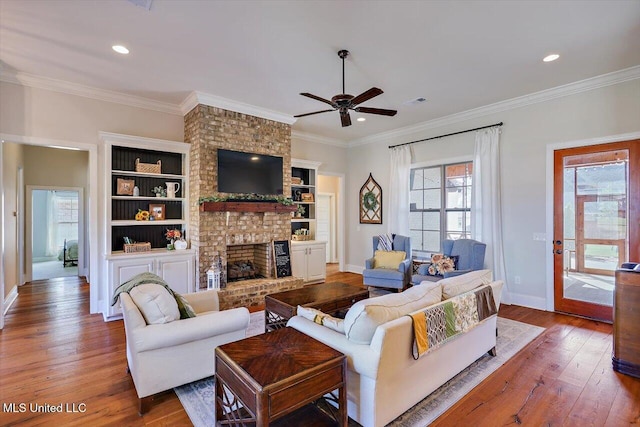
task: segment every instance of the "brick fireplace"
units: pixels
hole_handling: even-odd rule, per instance
[[[200,288],[206,287],[206,272],[218,255],[225,267],[230,258],[236,257],[238,247],[251,246],[251,254],[255,254],[253,247],[257,245],[260,262],[264,267],[266,279],[246,280],[232,283],[220,292],[221,309],[238,306],[261,305],[264,301],[264,294],[301,287],[303,280],[291,277],[278,279],[273,278],[272,257],[269,244],[274,240],[289,240],[291,214],[287,212],[201,212],[197,203],[192,203],[190,210],[189,232],[192,247],[197,250],[197,283]],[[210,196],[217,192],[217,148],[283,157],[283,194],[290,194],[291,176],[291,125],[201,104],[197,104],[185,117],[185,142],[191,143],[189,186],[191,200],[196,201],[201,197]]]

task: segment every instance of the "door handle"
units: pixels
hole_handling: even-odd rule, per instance
[[[556,253],[554,254],[560,255],[564,252],[560,249],[558,249],[552,252]]]
[[[559,246],[562,245],[562,241],[560,240],[556,240],[555,239],[554,244]]]

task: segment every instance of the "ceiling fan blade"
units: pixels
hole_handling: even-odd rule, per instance
[[[348,111],[347,111],[343,113],[341,111],[340,115],[341,119],[342,127],[346,127],[351,125],[352,124],[351,121]]]
[[[381,89],[374,87],[362,93],[351,100],[351,105],[354,106],[364,102],[379,95],[383,93]]]
[[[353,109],[357,112],[373,114],[389,116],[393,116],[397,114],[397,110],[392,110],[375,108],[365,107],[358,107]]]
[[[326,112],[331,112],[336,110],[330,109],[326,110],[325,110],[308,113],[292,116],[297,118],[299,117],[303,117],[306,116],[313,115]]]
[[[332,101],[327,100],[318,96],[308,93],[300,93],[300,95],[304,96],[323,102],[328,104],[335,108],[335,106]]]

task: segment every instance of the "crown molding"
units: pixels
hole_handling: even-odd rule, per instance
[[[316,144],[322,144],[340,147],[342,148],[346,148],[350,145],[348,143],[340,140],[309,133],[298,131],[292,130],[291,137],[300,140],[304,142],[308,142]]]
[[[192,91],[180,105],[180,109],[183,115],[185,115],[199,104],[210,106],[249,115],[283,123],[291,125],[297,120],[291,115],[263,108],[218,96],[196,91]]]
[[[439,118],[418,124],[400,128],[351,141],[347,146],[352,147],[380,142],[387,142],[391,139],[410,136],[433,129],[497,113],[576,94],[640,78],[640,65],[628,68],[549,89],[518,97]]]
[[[180,109],[175,104],[157,101],[145,98],[113,91],[86,86],[80,84],[44,77],[22,72],[12,73],[2,70],[0,73],[0,81],[41,89],[74,95],[109,102],[171,114],[178,115],[182,115]]]

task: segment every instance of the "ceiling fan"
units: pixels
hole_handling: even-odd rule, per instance
[[[342,93],[332,97],[330,101],[309,93],[301,93],[299,94],[325,103],[331,105],[332,109],[323,110],[294,116],[296,118],[328,112],[339,110],[342,127],[351,126],[351,119],[349,114],[349,110],[364,113],[391,116],[397,114],[397,110],[392,110],[367,107],[359,107],[358,105],[383,93],[381,89],[373,87],[357,96],[350,95],[345,93],[345,78],[344,63],[345,59],[350,53],[346,50],[339,50],[338,55],[342,60]]]

